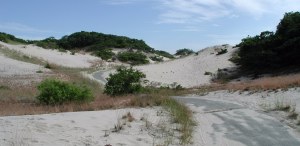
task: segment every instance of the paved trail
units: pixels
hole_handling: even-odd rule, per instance
[[[214,99],[206,99],[199,97],[174,97],[177,99],[189,105],[194,112],[195,112],[194,117],[197,122],[197,126],[195,129],[194,137],[194,141],[193,145],[202,146],[209,146],[213,145],[222,146],[222,145],[227,146],[300,146],[300,138],[298,134],[291,128],[285,125],[276,119],[262,112],[247,108],[248,107],[235,103]]]

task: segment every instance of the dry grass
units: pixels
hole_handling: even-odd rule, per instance
[[[219,90],[265,90],[269,90],[284,89],[292,87],[299,87],[300,85],[300,73],[296,74],[285,75],[272,77],[265,77],[252,80],[248,81],[231,82],[224,84],[213,83],[210,85],[198,87],[195,87],[195,89],[200,90],[214,91]]]
[[[299,86],[300,84],[300,74],[293,74],[291,75],[286,75],[274,77],[267,77],[261,78],[246,82],[242,83],[231,83],[227,85],[227,88],[238,90],[243,90],[248,89],[253,90],[259,89],[266,90],[279,89],[292,87]]]
[[[98,110],[109,109],[120,108],[129,106],[129,102],[134,97],[130,96],[126,96],[124,97],[116,98],[106,97],[96,98],[93,102],[89,103],[68,103],[60,105],[52,106],[42,105],[32,101],[15,101],[11,100],[7,101],[1,101],[0,104],[0,115],[3,116],[24,115],[44,114],[53,113],[66,112],[87,111],[94,111]]]

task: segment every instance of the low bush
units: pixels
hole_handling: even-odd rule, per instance
[[[127,62],[132,65],[146,64],[150,62],[147,60],[147,56],[139,52],[122,52],[124,53],[119,53],[117,57],[120,61],[125,62]]]
[[[100,50],[95,52],[95,55],[99,57],[104,60],[112,59],[112,57],[116,54],[113,53],[111,49],[102,49]]]
[[[122,67],[118,68],[116,73],[114,74],[110,74],[108,78],[107,79],[108,82],[105,85],[105,89],[104,93],[114,96],[119,95],[131,93],[136,93],[141,91],[142,89],[141,83],[141,79],[147,77],[143,73],[139,71],[132,68],[129,68]]]
[[[62,103],[75,101],[76,102],[84,102],[91,101],[93,98],[92,94],[90,89],[89,89],[85,86],[81,86],[53,79],[47,79],[43,81],[38,85],[38,89],[40,93],[37,97],[37,99],[40,103],[50,105],[62,104]]]
[[[170,59],[174,59],[175,57],[169,53],[165,51],[160,50],[156,50],[155,53],[156,54],[160,56],[162,56]]]
[[[218,51],[216,55],[220,55],[224,54],[228,52],[227,49],[220,49],[222,50]]]
[[[193,53],[194,53],[194,51],[190,49],[184,48],[185,49],[180,49],[176,51],[175,55],[177,55],[184,56],[189,55]]]
[[[161,62],[163,61],[163,58],[158,56],[151,56],[150,59],[154,61]]]
[[[213,73],[205,71],[204,75],[213,75]]]
[[[51,69],[52,68],[50,64],[47,62],[44,67],[48,69]]]

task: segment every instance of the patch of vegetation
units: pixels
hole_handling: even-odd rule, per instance
[[[142,40],[134,39],[123,36],[119,36],[113,35],[94,32],[90,32],[80,31],[82,32],[77,32],[67,36],[62,37],[59,41],[58,39],[58,45],[63,48],[66,49],[84,48],[86,47],[91,51],[96,51],[100,49],[113,48],[130,48],[135,49],[146,52],[152,52],[155,50],[154,49],[150,47]],[[98,47],[91,47],[89,46],[94,46],[96,45]]]
[[[218,51],[216,55],[220,55],[224,54],[228,52],[227,49],[220,49],[222,50]]]
[[[165,51],[160,50],[156,50],[155,53],[156,54],[170,59],[174,59],[175,57],[171,54]]]
[[[10,88],[8,86],[0,85],[0,90],[9,90]]]
[[[163,58],[158,56],[150,56],[152,57],[148,57],[152,60],[158,62],[163,62]]]
[[[116,73],[114,74],[110,74],[108,78],[105,80],[109,81],[105,84],[105,88],[104,93],[113,96],[125,94],[136,93],[140,92],[142,89],[141,83],[141,79],[145,78],[147,76],[141,72],[132,68],[133,67],[129,68],[122,67],[118,68]]]
[[[13,59],[21,61],[30,63],[35,64],[42,65],[42,60],[36,57],[34,57],[30,56],[30,57],[18,51],[7,49],[9,48],[1,48],[0,46],[0,52],[4,54],[6,56]]]
[[[225,83],[229,82],[233,75],[230,75],[226,70],[218,69],[217,72],[218,73],[212,74],[212,79],[211,79],[212,81],[221,83]]]
[[[58,44],[59,40],[58,40],[53,37],[50,37],[43,40],[37,41],[31,41],[31,43],[35,43],[37,46],[48,49],[60,49],[60,46]]]
[[[47,62],[44,67],[48,69],[52,69],[52,66]]]
[[[47,79],[43,81],[37,87],[40,92],[40,94],[36,97],[39,102],[44,104],[51,105],[61,104],[67,102],[75,102],[73,101],[80,102],[85,102],[93,100],[93,96],[90,89],[85,86],[81,86],[53,79]]]
[[[228,60],[238,65],[239,59],[240,61],[240,55],[239,57],[238,51],[234,51],[236,52],[233,52],[230,59]]]
[[[14,44],[27,44],[29,43],[25,40],[18,38],[15,37],[15,36],[2,32],[0,32],[0,41],[7,43]]]
[[[94,53],[94,54],[104,60],[108,60],[113,58],[112,57],[116,54],[112,52],[112,49],[102,49],[97,51]]]
[[[166,98],[162,103],[163,106],[171,113],[173,121],[176,123],[180,124],[181,126],[179,130],[182,134],[180,138],[181,142],[181,144],[185,145],[190,143],[192,138],[193,126],[195,126],[195,122],[193,120],[191,111],[182,103],[179,102],[174,99],[170,98]]]
[[[285,14],[283,18],[278,25],[276,32],[265,31],[260,34],[253,37],[248,36],[247,38],[242,39],[242,42],[238,45],[240,49],[238,53],[239,58],[234,61],[241,66],[241,70],[259,74],[263,73],[274,72],[274,70],[281,70],[287,68],[296,68],[300,67],[300,60],[299,62],[300,54],[300,12],[290,12]]]
[[[186,56],[191,54],[195,52],[194,51],[190,49],[184,48],[185,49],[180,49],[176,51],[175,55]]]
[[[204,75],[213,75],[213,73],[205,71]]]
[[[119,53],[117,56],[118,59],[123,62],[126,62],[132,65],[146,64],[149,63],[149,60],[147,60],[147,56],[139,52],[122,52],[123,53]]]

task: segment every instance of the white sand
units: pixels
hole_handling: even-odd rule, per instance
[[[225,46],[215,46],[213,47],[206,48],[200,51],[198,55],[193,55],[171,61],[156,64],[152,64],[141,66],[136,66],[135,68],[145,73],[148,81],[155,83],[162,83],[162,85],[167,84],[167,85],[172,84],[175,82],[185,87],[190,87],[202,85],[210,83],[211,75],[204,75],[205,71],[209,72],[214,73],[219,69],[234,67],[235,66],[232,62],[228,61],[232,53],[237,49],[230,46],[226,46],[228,53],[220,55],[216,55],[218,50],[221,48],[225,48]],[[109,74],[114,72],[114,70],[103,73],[103,78],[107,78]]]
[[[64,146],[82,145],[103,146],[110,143],[113,146],[123,145],[134,146],[149,146],[162,144],[164,139],[158,138],[164,133],[154,130],[154,127],[162,124],[159,123],[167,118],[158,114],[161,110],[161,108],[151,108],[131,109],[127,109],[109,110],[85,112],[77,112],[50,114],[38,115],[16,116],[0,117],[0,145],[3,146],[13,145],[48,146],[58,145],[56,146],[66,145]],[[122,119],[122,116],[127,114],[129,111],[135,119],[133,122],[125,122],[126,120]],[[119,120],[124,128],[118,132],[112,132]],[[142,117],[152,124],[147,126],[145,121],[141,120]]]
[[[0,77],[7,76],[21,75],[25,75],[38,74],[35,72],[40,71],[45,72],[49,72],[49,70],[44,68],[44,67],[37,65],[20,61],[9,58],[0,53]]]
[[[0,41],[0,45],[2,45],[7,48],[12,50],[19,51],[29,56],[32,56],[37,57],[50,63],[55,64],[62,66],[68,67],[83,68],[91,67],[95,63],[101,60],[100,58],[86,54],[85,55],[77,53],[75,55],[71,55],[70,52],[60,52],[57,50],[46,49],[32,45],[11,45]]]

